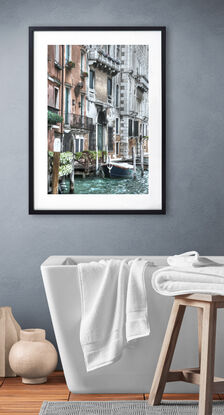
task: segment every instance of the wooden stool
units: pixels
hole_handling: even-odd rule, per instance
[[[192,295],[177,296],[174,301],[168,325],[160,354],[150,393],[149,400],[149,405],[159,405],[161,401],[166,382],[181,381],[187,382],[199,385],[199,415],[208,415],[212,414],[212,397],[213,393],[224,392],[224,378],[214,377],[215,344],[216,330],[217,308],[224,308],[224,296],[205,294],[190,294]],[[169,370],[172,360],[176,344],[183,318],[185,310],[187,306],[196,307],[198,310],[198,333],[199,367],[190,369]]]

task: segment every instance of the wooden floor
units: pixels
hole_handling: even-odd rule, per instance
[[[4,379],[0,378],[0,414],[9,415],[17,415],[21,414],[32,415],[37,415],[44,400],[56,401],[95,400],[141,400],[148,399],[148,394],[90,394],[86,395],[80,394],[74,394],[70,393],[66,385],[64,377],[62,372],[54,372],[54,374],[49,377],[47,383],[40,385],[26,385],[21,382],[21,378],[6,378]],[[198,400],[198,394],[165,394],[163,399],[184,400]],[[220,394],[214,395],[214,399],[220,400],[224,399],[224,395]]]

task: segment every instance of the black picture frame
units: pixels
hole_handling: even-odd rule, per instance
[[[29,29],[29,214],[47,214],[98,214],[124,214],[128,215],[139,214],[166,214],[166,27],[164,26],[90,26],[86,27],[82,26],[31,26]],[[161,97],[161,209],[148,209],[140,210],[136,209],[130,210],[120,210],[116,209],[110,210],[99,210],[83,209],[77,210],[41,209],[35,208],[34,193],[34,112],[34,38],[35,32],[41,32],[55,31],[138,31],[161,31]]]

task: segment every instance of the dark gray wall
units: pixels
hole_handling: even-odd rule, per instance
[[[54,337],[40,274],[40,263],[51,254],[164,255],[195,249],[206,255],[224,255],[224,223],[223,219],[224,199],[224,138],[224,75],[224,2],[220,0],[115,0],[111,1],[71,0],[0,0],[0,61],[1,86],[0,93],[1,140],[0,163],[1,172],[0,213],[0,251],[1,255],[0,274],[0,305],[11,305],[17,319],[23,327],[41,327],[47,329],[48,338],[54,341]],[[167,216],[130,215],[90,216],[28,216],[28,28],[32,25],[167,25]]]

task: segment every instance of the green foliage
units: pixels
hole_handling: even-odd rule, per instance
[[[70,164],[66,164],[64,165],[60,165],[59,170],[59,177],[65,176],[71,174],[72,172],[72,165]]]
[[[86,161],[84,160],[89,160],[90,162],[94,162],[96,159],[97,153],[96,151],[92,151],[88,150],[89,151],[77,152],[73,155],[75,156],[75,160],[80,161],[78,160]],[[98,158],[102,158],[103,155],[107,155],[107,152],[105,151],[98,151]]]
[[[80,152],[77,152],[74,154],[75,160],[79,161],[77,160],[80,160],[82,158],[82,154],[84,153]]]
[[[72,172],[72,167],[73,153],[71,152],[63,152],[61,153],[60,154],[60,160],[59,173],[59,177],[65,176],[71,174]],[[55,154],[51,151],[48,151],[48,155],[50,159],[50,166],[53,167],[53,154]]]
[[[90,159],[90,160],[95,161],[96,159],[96,151],[88,151]]]
[[[71,61],[69,61],[66,63],[66,67],[70,69],[73,68],[75,68],[75,62]]]
[[[53,112],[49,111],[48,112],[48,124],[51,125],[63,122],[63,117]]]
[[[62,152],[64,153],[60,153],[60,163],[61,165],[65,165],[71,163],[73,159],[73,153],[71,152]]]

